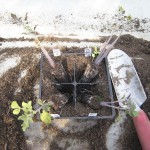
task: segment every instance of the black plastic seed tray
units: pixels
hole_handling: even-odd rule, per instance
[[[60,83],[59,84],[57,83],[53,85],[58,86],[70,85],[73,89],[72,92],[73,90],[72,96],[73,94],[73,99],[74,105],[76,108],[77,96],[78,96],[77,94],[78,86],[82,85],[87,86],[85,85],[90,86],[91,86],[95,84],[99,84],[98,83],[94,83],[93,81],[93,83],[89,82],[83,83],[77,81],[76,72],[76,64],[74,64],[73,69],[73,77],[72,81],[68,82],[64,83],[66,82]],[[115,109],[113,108],[109,108],[111,109],[111,113],[110,115],[106,115],[100,116],[96,115],[96,116],[89,112],[89,115],[80,117],[82,116],[63,117],[59,114],[52,114],[52,117],[56,119],[64,119],[62,118],[69,119],[113,119],[115,115]],[[40,85],[39,92],[39,98],[42,99],[42,95],[43,81],[43,68],[44,68],[43,64],[43,60],[46,59],[43,54],[44,53],[41,53],[40,66],[40,83],[39,87]],[[107,77],[109,93],[109,96],[112,102],[114,101],[114,97],[112,88],[112,84],[109,73],[107,61],[107,58],[105,58],[105,65]],[[66,53],[62,54],[67,56],[66,57],[69,55],[83,55],[83,53]]]

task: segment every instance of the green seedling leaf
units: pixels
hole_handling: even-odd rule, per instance
[[[13,112],[14,115],[18,115],[20,112],[21,108],[16,101],[13,101],[11,104],[11,108],[14,109]]]
[[[24,102],[22,102],[22,110],[26,113],[33,112],[32,107],[32,102],[30,100],[28,103]]]
[[[20,109],[21,108],[16,101],[13,101],[11,104],[11,108],[14,109]]]
[[[138,112],[136,111],[136,107],[134,103],[130,101],[128,101],[127,106],[128,106],[128,110],[125,112],[128,114],[132,117],[134,117],[138,116]]]
[[[115,120],[115,122],[119,122],[122,118],[120,114],[119,114]]]
[[[51,107],[49,104],[45,106],[44,106],[43,110],[46,110],[44,111],[49,112]]]
[[[102,97],[98,96],[97,99],[100,103],[103,99]]]
[[[25,131],[29,126],[29,122],[26,120],[25,119],[21,125],[23,131]]]
[[[33,121],[32,117],[29,113],[29,115],[24,115],[24,114],[20,116],[19,115],[18,120],[22,120],[24,122],[20,125],[22,126],[22,130],[24,131],[29,127],[30,123],[34,122]]]
[[[43,105],[43,101],[40,99],[38,99],[38,103],[39,105]]]
[[[92,54],[93,59],[94,58],[98,55],[99,55],[100,52],[99,52],[97,47],[95,45],[94,50]]]
[[[97,51],[97,47],[95,45],[94,50],[95,54]]]
[[[34,31],[29,25],[25,24],[24,27],[29,33],[35,32]]]
[[[22,107],[27,107],[27,103],[23,101],[22,103]]]
[[[26,107],[27,108],[32,109],[32,102],[30,100],[28,103],[24,102],[22,102],[22,107]]]
[[[133,112],[132,110],[132,116],[134,117],[138,116],[138,112],[134,110]]]
[[[94,53],[98,55],[100,52],[99,52],[97,47],[95,45],[94,52]]]
[[[95,58],[95,54],[92,54],[92,57]]]
[[[16,109],[14,109],[13,112],[14,115],[18,115],[20,112],[20,108]]]
[[[51,123],[51,117],[49,113],[44,110],[43,111],[40,115],[40,118],[42,121],[43,122],[47,125]]]
[[[18,120],[22,120],[22,121],[26,120],[27,116],[26,115],[22,115],[18,117]]]
[[[127,16],[127,21],[131,21],[132,19],[131,15]]]
[[[125,12],[125,11],[123,7],[121,6],[119,6],[119,13],[120,11],[123,15]]]

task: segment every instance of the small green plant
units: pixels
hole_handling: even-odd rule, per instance
[[[126,17],[128,22],[130,22],[132,20],[132,16],[130,15],[129,15]]]
[[[124,23],[128,23],[132,20],[132,16],[130,15],[126,15],[126,13],[125,9],[121,6],[119,6],[118,12],[118,16],[120,20],[125,21]],[[123,25],[123,22],[122,23]]]
[[[92,53],[92,57],[93,59],[97,57],[100,53],[100,52],[96,46],[95,45],[94,50]]]
[[[99,96],[97,96],[97,99],[100,103],[103,99],[103,98]]]
[[[120,112],[119,112],[120,110],[124,110],[126,114],[127,114],[132,117],[134,117],[138,116],[138,111],[136,111],[136,106],[132,101],[131,103],[130,96],[132,95],[130,95],[126,97],[124,95],[121,99],[121,100],[116,101],[112,102],[101,102],[100,104],[103,106],[109,107],[117,109],[119,113],[118,117],[117,116],[116,121],[119,121],[121,118]],[[122,106],[118,105],[120,106],[114,106],[115,103],[121,103]]]
[[[115,19],[114,22],[112,26],[113,29],[114,27],[114,30],[119,31],[120,29],[123,30],[121,29],[127,30],[131,30],[132,25],[133,27],[132,20],[132,16],[131,15],[127,15],[127,14],[124,8],[122,7],[124,6],[119,6],[119,9],[118,7],[117,11],[115,15]]]
[[[41,106],[36,110],[33,110],[32,103],[31,101],[30,101],[26,103],[27,102],[22,102],[22,107],[20,107],[16,101],[14,101],[11,103],[11,107],[13,110],[13,114],[15,115],[19,115],[18,120],[22,120],[22,122],[21,126],[23,131],[25,131],[33,121],[34,116],[39,113],[40,115],[40,117],[41,121],[47,125],[51,123],[50,106],[50,104],[48,103],[43,102],[42,100],[38,100],[38,104]]]
[[[125,9],[121,6],[119,6],[118,11],[118,17],[119,15],[120,19],[122,18],[127,19],[127,21],[133,20],[132,19],[131,15],[126,16],[125,13],[126,13]]]
[[[130,101],[128,101],[127,106],[129,109],[126,109],[126,114],[131,115],[129,116],[134,117],[138,116],[138,111],[137,113],[135,104]]]
[[[118,115],[115,119],[115,122],[119,122],[122,118],[122,117],[119,110],[118,111]]]
[[[125,9],[121,6],[119,6],[118,11],[122,14],[126,13],[125,12]]]

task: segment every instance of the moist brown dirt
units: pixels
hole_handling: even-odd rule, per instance
[[[0,82],[0,149],[14,150],[26,150],[27,148],[25,140],[26,140],[24,135],[20,126],[21,122],[17,120],[17,117],[13,115],[10,106],[11,101],[16,100],[20,105],[22,101],[32,100],[33,104],[35,104],[36,98],[34,94],[34,87],[35,83],[39,78],[40,74],[39,72],[40,64],[38,59],[35,59],[35,56],[32,54],[40,54],[40,50],[35,48],[8,48],[0,50],[0,55],[6,52],[5,57],[6,58],[14,55],[18,55],[22,58],[20,63],[16,67],[9,70],[1,77]],[[127,54],[131,57],[140,78],[145,91],[147,96],[147,101],[143,104],[142,108],[146,113],[149,117],[150,109],[150,42],[140,39],[135,38],[129,35],[122,35],[115,46],[115,48],[123,49]],[[57,129],[50,127],[57,132],[56,140],[60,138],[67,137],[74,137],[81,140],[81,137],[86,140],[90,143],[89,149],[94,150],[106,150],[105,141],[105,136],[107,131],[109,127],[113,121],[109,120],[100,120],[97,125],[90,129],[77,133],[65,133]],[[141,150],[140,144],[133,125],[132,121],[129,116],[124,125],[125,131],[120,137],[118,142],[120,146],[120,150]],[[19,73],[25,69],[27,69],[27,75],[22,79],[20,83],[16,82],[21,74]],[[54,141],[50,146],[50,149],[53,150],[60,149]],[[21,87],[21,92],[14,94],[17,87]],[[68,48],[63,47],[62,48],[65,52]],[[77,48],[73,47],[68,49],[74,50]],[[5,41],[4,39],[0,39],[1,43]],[[107,95],[105,92],[101,94]],[[106,37],[102,38],[105,39]]]

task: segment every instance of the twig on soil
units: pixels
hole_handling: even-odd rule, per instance
[[[9,107],[6,115],[8,116],[8,115],[10,111],[10,105]]]
[[[7,143],[5,143],[4,148],[4,150],[7,150]]]

